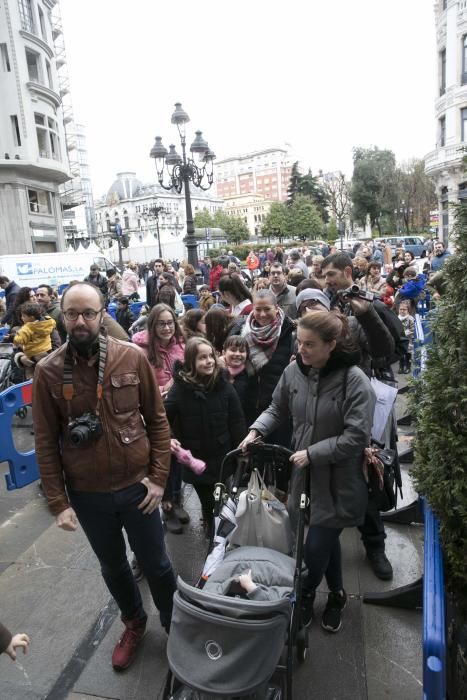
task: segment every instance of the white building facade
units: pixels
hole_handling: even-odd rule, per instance
[[[123,235],[127,236],[130,247],[137,242],[143,243],[148,237],[152,240],[160,238],[162,258],[186,257],[183,240],[186,235],[186,215],[184,194],[165,190],[159,184],[144,184],[138,180],[134,172],[120,172],[110,188],[106,196],[94,202],[98,244],[104,249],[112,245],[112,240],[115,224],[120,224]],[[190,187],[193,216],[204,208],[212,215],[224,206],[223,200],[217,197],[210,191],[203,191],[194,187]],[[154,206],[163,207],[157,218],[149,212]]]
[[[52,11],[58,0],[3,0],[0,6],[0,251],[5,254],[59,251],[65,249],[59,192],[59,186],[69,180],[70,176],[65,140],[60,90],[55,62]]]
[[[453,222],[453,214],[448,204],[467,197],[467,179],[462,161],[465,154],[463,149],[467,147],[467,0],[435,0],[435,14],[438,60],[438,91],[435,103],[436,123],[436,149],[425,156],[426,173],[434,179],[439,205],[439,237],[447,241]]]

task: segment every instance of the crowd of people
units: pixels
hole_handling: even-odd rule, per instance
[[[359,527],[368,562],[376,577],[390,580],[394,572],[385,552],[385,530],[375,495],[369,492],[363,469],[366,448],[370,445],[375,399],[371,377],[396,386],[393,365],[399,361],[399,372],[410,372],[415,309],[420,300],[436,302],[442,292],[442,281],[433,282],[449,254],[440,241],[429,241],[423,272],[419,272],[412,254],[366,241],[339,251],[323,244],[318,255],[303,247],[286,252],[280,247],[247,254],[245,270],[232,251],[222,251],[217,259],[203,258],[198,279],[191,265],[157,259],[144,266],[129,263],[121,275],[116,269],[105,275],[94,264],[85,280],[70,283],[59,301],[48,284],[32,290],[0,276],[7,300],[1,323],[10,325],[6,340],[16,345],[15,365],[33,379],[33,411],[35,443],[44,494],[60,528],[73,531],[80,523],[101,565],[103,578],[120,609],[125,629],[111,657],[115,670],[129,667],[145,630],[147,618],[136,581],[145,575],[164,630],[170,629],[175,576],[165,548],[163,522],[168,533],[181,534],[190,517],[183,504],[183,483],[191,484],[200,502],[202,521],[208,539],[213,535],[214,486],[219,480],[222,460],[231,449],[262,439],[291,448],[290,485],[308,472],[310,503],[304,557],[307,568],[302,606],[302,623],[311,624],[316,589],[324,577],[330,591],[321,624],[328,632],[338,632],[347,598],[342,575],[340,535],[345,527]],[[15,646],[27,647],[27,637],[15,638],[0,627],[0,642],[13,659]],[[136,319],[130,306],[145,284],[146,302]],[[392,415],[385,430],[385,447],[395,447],[396,431]],[[127,559],[122,529],[126,531],[134,556],[132,567]],[[116,320],[108,311],[109,301],[117,303]]]

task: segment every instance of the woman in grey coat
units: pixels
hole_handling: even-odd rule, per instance
[[[286,368],[273,394],[272,403],[253,424],[242,446],[260,436],[265,437],[273,431],[288,412],[293,418],[293,447],[295,451],[291,458],[295,470],[308,468],[310,476],[310,525],[305,545],[304,556],[308,571],[303,588],[302,621],[306,626],[311,622],[316,589],[325,575],[330,592],[321,625],[328,631],[337,632],[341,626],[341,614],[347,600],[342,581],[341,555],[339,537],[343,528],[359,525],[364,521],[368,492],[362,468],[364,450],[369,444],[375,401],[374,393],[368,378],[357,366],[360,357],[350,337],[347,319],[338,312],[325,313],[311,312],[299,320],[297,332],[298,352],[296,360]]]

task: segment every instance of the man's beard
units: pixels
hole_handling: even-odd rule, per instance
[[[89,332],[87,334],[77,338],[72,333],[68,336],[71,344],[78,354],[85,357],[89,357],[97,351],[99,344],[98,342],[99,332],[94,334]]]

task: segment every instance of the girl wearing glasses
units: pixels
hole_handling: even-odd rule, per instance
[[[184,341],[182,332],[173,309],[168,305],[161,303],[153,307],[148,316],[147,329],[134,334],[131,341],[138,345],[145,353],[151,365],[162,396],[164,399],[173,383],[172,372],[175,362],[184,358]],[[180,534],[183,530],[182,524],[189,522],[189,517],[181,504],[181,469],[176,461],[172,460],[170,475],[162,502],[163,513],[168,531],[174,534]]]

